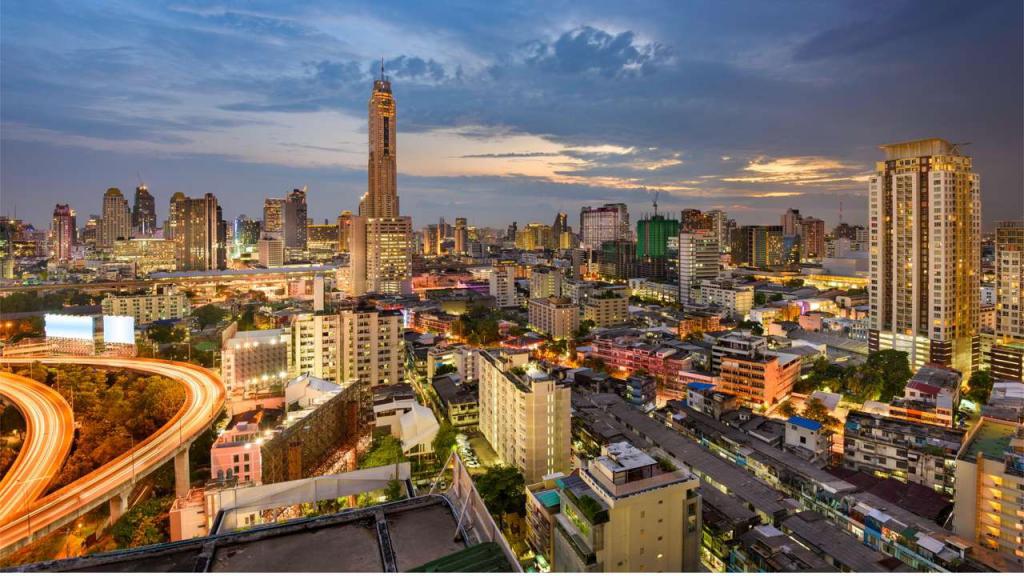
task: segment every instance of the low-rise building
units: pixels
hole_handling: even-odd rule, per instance
[[[526,540],[535,553],[537,565],[545,572],[550,571],[554,545],[553,541],[555,516],[561,508],[559,487],[565,475],[560,473],[556,473],[546,477],[540,482],[526,486]]]
[[[787,420],[783,445],[788,450],[795,453],[812,462],[817,461],[826,462],[831,449],[831,433],[821,422],[797,416],[792,416]]]
[[[284,390],[286,406],[297,406],[301,409],[309,409],[315,407],[342,390],[341,385],[305,374],[301,375],[287,383]]]
[[[701,512],[700,481],[689,469],[679,467],[665,459],[659,461],[626,441],[604,447],[600,456],[587,463],[577,475],[561,479],[560,510],[555,516],[554,571],[561,572],[696,572],[700,562]]]
[[[685,338],[691,334],[698,333],[713,332],[721,330],[721,320],[719,315],[706,312],[689,312],[678,324],[678,334],[679,338]]]
[[[753,307],[754,295],[754,290],[753,286],[739,285],[732,282],[723,280],[702,280],[700,286],[700,303],[717,305],[727,310],[730,315],[737,319],[744,319]]]
[[[262,480],[262,456],[261,451],[263,439],[257,422],[239,421],[219,435],[210,450],[211,476],[216,481],[260,484]]]
[[[955,416],[959,407],[962,376],[958,371],[934,364],[927,364],[918,369],[906,386],[903,398],[895,398],[890,402],[889,415],[923,423],[951,427],[955,424]]]
[[[955,461],[963,440],[964,433],[948,428],[853,410],[848,413],[845,426],[843,467],[882,477],[920,484],[953,497],[955,485]]]
[[[624,294],[610,291],[589,297],[583,307],[583,319],[594,323],[595,327],[606,327],[622,323],[629,319],[628,306],[628,297]]]
[[[722,414],[739,409],[742,403],[738,396],[714,389],[714,384],[702,382],[692,382],[687,385],[686,405],[696,411],[703,413],[716,419],[721,419]]]
[[[800,373],[801,364],[800,357],[795,355],[767,352],[748,357],[736,356],[726,356],[722,358],[718,380],[718,387],[723,391],[736,395],[749,404],[766,408],[780,401],[790,393]]]
[[[176,319],[188,316],[191,310],[189,298],[183,293],[168,291],[163,293],[136,295],[113,295],[105,297],[102,302],[102,310],[104,315],[125,316],[133,316],[137,325],[144,325],[160,320]]]
[[[571,338],[579,327],[579,307],[566,298],[551,298],[538,298],[529,300],[528,309],[529,324],[534,329],[555,339]]]
[[[476,385],[467,384],[455,374],[447,374],[433,379],[432,386],[439,399],[446,416],[451,425],[457,428],[475,428],[479,422],[479,400]]]

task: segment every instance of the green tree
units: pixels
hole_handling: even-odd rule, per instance
[[[743,330],[749,330],[752,334],[757,335],[763,335],[764,331],[762,326],[760,323],[748,320],[743,321],[738,323],[737,328]]]
[[[767,294],[763,292],[759,291],[755,291],[754,298],[754,303],[757,307],[766,304],[767,300]]]
[[[475,480],[476,487],[491,514],[497,517],[500,525],[504,528],[504,515],[509,514],[522,514],[525,510],[525,480],[521,472],[516,468],[511,466],[497,465],[489,469]]]
[[[447,422],[441,423],[441,425],[432,443],[432,447],[439,463],[443,464],[447,461],[456,440],[456,432],[453,426]]]
[[[590,332],[596,325],[594,321],[589,319],[581,321],[579,326],[574,335],[574,339],[579,340],[586,338]]]
[[[360,467],[368,468],[396,464],[405,460],[405,458],[400,441],[389,434],[385,433],[376,436],[370,448],[364,455]]]
[[[913,375],[910,369],[907,352],[892,350],[881,350],[869,354],[865,364],[861,367],[861,371],[871,386],[871,392],[877,392],[877,396],[880,401],[887,402],[894,397],[902,396],[906,384]]]
[[[969,390],[966,396],[967,398],[980,405],[987,403],[994,384],[994,380],[989,371],[977,371],[972,373],[968,383]]]
[[[452,373],[457,373],[457,369],[454,365],[450,364],[442,364],[435,368],[434,375],[435,378],[441,376]]]
[[[826,417],[829,416],[829,410],[819,398],[810,398],[806,403],[802,415],[803,417],[820,422],[823,422]]]
[[[227,312],[221,308],[213,304],[208,304],[192,310],[192,315],[198,323],[202,330],[209,326],[215,325],[227,316]]]
[[[788,418],[796,415],[797,411],[794,405],[788,400],[779,405],[779,413]]]

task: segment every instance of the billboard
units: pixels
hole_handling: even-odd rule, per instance
[[[135,344],[135,332],[134,317],[130,316],[113,316],[103,315],[103,336],[105,344]]]
[[[44,314],[45,330],[45,336],[48,338],[57,338],[92,341],[94,336],[94,320],[92,316],[69,315],[59,314]]]

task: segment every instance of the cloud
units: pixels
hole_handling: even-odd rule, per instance
[[[635,32],[629,31],[614,34],[589,26],[582,26],[566,32],[550,43],[536,41],[527,45],[526,61],[530,64],[560,74],[596,74],[607,78],[647,74],[657,65],[669,61],[669,51],[662,45],[655,43],[637,44]]]
[[[722,182],[745,183],[786,183],[800,186],[858,182],[867,182],[867,167],[843,162],[837,159],[815,156],[769,158],[762,155],[749,161],[740,175],[720,178]]]

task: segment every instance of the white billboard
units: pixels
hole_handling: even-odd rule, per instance
[[[92,316],[67,315],[59,314],[44,314],[45,330],[45,334],[47,338],[57,338],[92,341],[94,336],[94,320]]]
[[[134,317],[130,316],[113,316],[103,315],[103,339],[105,344],[135,344],[135,332]]]

